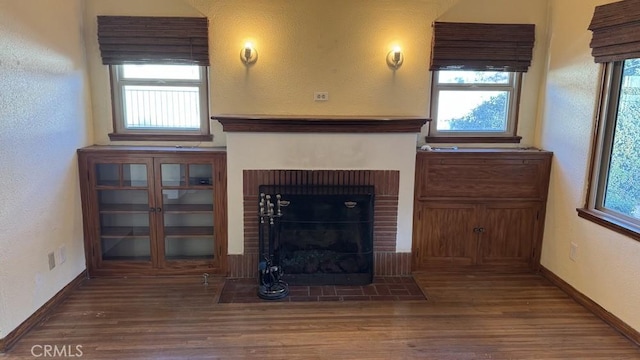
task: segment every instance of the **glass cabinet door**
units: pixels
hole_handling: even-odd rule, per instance
[[[148,164],[108,163],[96,163],[95,168],[95,182],[99,219],[100,257],[102,261],[123,260],[151,261],[150,214],[152,209],[149,202],[150,197],[148,185]]]
[[[210,260],[214,258],[214,198],[212,182],[213,176],[212,164],[161,163],[160,165],[162,192],[162,211],[164,259],[168,261],[179,260]]]

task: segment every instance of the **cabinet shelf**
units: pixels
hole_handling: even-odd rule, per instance
[[[101,238],[124,238],[147,237],[150,235],[150,231],[148,227],[107,227],[103,228],[102,227]],[[214,227],[204,226],[194,227],[165,227],[164,234],[167,237],[186,237],[209,236],[213,236]]]
[[[193,261],[206,261],[210,260],[215,257],[212,255],[208,256],[167,256],[166,259],[168,261],[186,261],[184,260]]]
[[[103,260],[110,261],[126,261],[130,264],[133,264],[135,262],[142,264],[148,264],[152,263],[148,256],[110,256],[106,254],[103,256]]]
[[[126,238],[147,237],[150,235],[150,231],[149,227],[103,227],[101,230],[101,238]]]
[[[97,187],[120,187],[120,183],[119,180],[110,180],[112,181],[106,180],[100,180],[98,184],[97,183]]]
[[[214,227],[204,226],[197,227],[165,227],[164,232],[165,237],[190,237],[205,236],[212,237],[214,232]]]
[[[150,209],[149,205],[145,204],[99,204],[100,213],[106,214],[111,213],[148,213]],[[165,213],[208,213],[213,212],[213,204],[179,204],[173,205],[165,205],[163,209]]]
[[[164,205],[164,212],[169,213],[206,213],[213,212],[213,204],[172,204],[170,205]]]
[[[162,188],[164,190],[208,190],[213,189],[212,185],[191,184],[193,185],[177,185],[173,186],[163,185]]]
[[[100,213],[104,214],[111,213],[148,213],[150,208],[148,204],[99,204]]]
[[[97,190],[147,190],[149,186],[121,186],[117,184],[113,184],[115,185],[96,185],[95,188]]]

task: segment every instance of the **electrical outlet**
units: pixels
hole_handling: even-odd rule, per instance
[[[49,270],[53,270],[51,269],[55,268],[55,257],[54,252],[50,252],[48,255]]]
[[[570,247],[570,251],[569,256],[570,260],[575,261],[576,261],[578,254],[578,246],[575,242],[571,242]]]
[[[329,93],[327,92],[314,92],[314,101],[328,101],[329,99]]]
[[[62,264],[66,262],[66,247],[67,246],[63,245],[59,247],[57,256],[59,264]]]

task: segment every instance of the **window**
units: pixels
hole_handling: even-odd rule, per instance
[[[590,44],[595,62],[603,64],[604,72],[602,89],[592,157],[589,190],[584,208],[578,209],[579,216],[640,241],[640,57],[640,39],[636,36],[640,31],[640,15],[637,1],[622,1],[596,6],[589,28],[593,32]]]
[[[612,62],[605,65],[605,92],[602,97],[601,111],[591,180],[591,188],[587,206],[587,215],[597,216],[606,221],[634,232],[640,239],[640,72],[640,58]]]
[[[522,137],[516,136],[518,112],[522,75],[530,67],[535,37],[535,24],[500,24],[435,22],[433,26],[433,38],[430,70],[433,71],[429,131],[426,142],[519,142]]]
[[[115,132],[121,134],[134,134],[142,132],[149,134],[204,135],[208,134],[207,77],[207,70],[205,66],[189,65],[122,64],[124,65],[112,65],[111,73],[112,77],[112,92]]]
[[[515,136],[520,77],[519,73],[512,72],[444,70],[434,72],[433,77],[431,118],[429,136],[491,137],[502,136]]]
[[[208,70],[209,62],[208,39],[208,19],[200,17],[149,17],[127,16],[98,16],[98,39],[103,64],[108,65],[111,77],[113,124],[114,131],[109,136],[111,140],[191,140],[195,141],[210,140],[208,112]]]

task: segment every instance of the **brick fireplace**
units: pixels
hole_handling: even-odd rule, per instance
[[[258,215],[257,211],[258,187],[262,185],[308,185],[349,186],[370,185],[375,187],[374,224],[373,240],[374,248],[374,274],[388,276],[409,274],[410,268],[410,253],[396,253],[396,246],[398,211],[399,171],[393,170],[243,170],[243,207],[244,229],[244,255],[241,259],[237,257],[230,258],[231,277],[252,277],[257,267],[258,253]]]
[[[229,217],[229,247],[228,264],[230,277],[253,277],[257,275],[258,259],[257,204],[260,185],[304,185],[352,186],[369,185],[375,188],[373,245],[374,251],[374,276],[402,276],[410,273],[414,177],[415,177],[416,136],[425,120],[416,118],[307,118],[293,117],[273,118],[236,116],[232,117],[212,117],[221,122],[227,137],[227,157]]]

